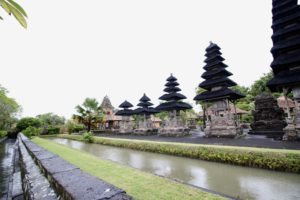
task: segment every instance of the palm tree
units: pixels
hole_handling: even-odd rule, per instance
[[[90,131],[93,126],[97,123],[102,122],[104,118],[104,114],[103,110],[99,104],[96,99],[92,98],[86,98],[82,105],[77,105],[75,108],[78,114],[74,114],[72,118],[80,123],[84,124],[88,132],[89,131]]]
[[[12,14],[21,25],[25,28],[27,28],[27,23],[26,21],[27,15],[24,9],[17,3],[13,0],[0,0],[0,7],[4,10],[10,15]],[[3,19],[0,15],[0,20],[4,20]]]

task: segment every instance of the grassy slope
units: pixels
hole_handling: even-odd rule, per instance
[[[125,190],[130,195],[136,199],[149,200],[166,199],[179,200],[186,199],[184,200],[194,199],[192,200],[201,199],[224,199],[213,194],[207,193],[195,188],[178,183],[147,173],[128,167],[120,165],[110,161],[102,160],[96,157],[78,150],[72,149],[56,143],[36,137],[32,140],[39,145],[60,156],[71,163],[79,167],[84,171],[102,179],[116,186]]]

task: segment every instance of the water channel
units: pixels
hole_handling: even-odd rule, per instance
[[[51,140],[69,147],[81,150],[94,155],[102,159],[109,160],[138,169],[144,171],[171,178],[180,180],[186,183],[218,192],[243,199],[272,200],[300,200],[300,175],[252,168],[242,167],[218,163],[186,158],[140,151],[114,147],[95,144],[90,144],[66,139],[56,138],[52,138]]]
[[[8,196],[7,197],[10,175],[11,177],[12,172],[13,168],[12,170],[13,161],[12,163],[13,153],[13,145],[15,141],[15,140],[8,139],[0,143],[0,200],[6,200]]]

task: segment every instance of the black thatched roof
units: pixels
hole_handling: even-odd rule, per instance
[[[271,64],[271,67],[274,73],[274,78],[267,84],[271,91],[281,91],[282,87],[288,87],[298,85],[300,85],[299,69],[296,68],[300,66],[300,7],[297,0],[273,0],[273,7],[272,11],[273,15],[273,20],[272,25],[273,33],[272,37],[273,43],[273,48],[270,50],[273,56],[273,60]]]
[[[172,86],[170,87],[168,87],[163,90],[165,92],[169,93],[173,93],[181,91],[182,90],[178,87]]]
[[[137,106],[141,107],[136,109],[133,112],[133,113],[138,115],[142,114],[145,115],[143,114],[149,115],[160,112],[155,109],[151,107],[149,107],[153,105],[150,101],[152,100],[144,94],[142,98],[140,99],[140,103],[137,104]]]
[[[115,115],[122,116],[130,116],[134,114],[134,111],[130,109],[123,109],[125,110],[120,110],[115,113]]]
[[[192,106],[184,102],[180,102],[172,101],[171,102],[167,102],[163,103],[156,107],[157,110],[161,111],[165,111],[180,110],[184,110],[191,109],[192,107]]]
[[[177,77],[176,79],[171,73],[171,76],[167,79],[167,83],[165,84],[166,88],[163,91],[167,93],[163,95],[158,99],[163,100],[168,102],[163,103],[156,107],[158,108],[162,111],[163,110],[167,111],[172,110],[181,110],[193,108],[188,104],[183,102],[178,102],[181,100],[186,99],[186,97],[178,92],[182,90],[178,87],[176,87],[180,85],[179,84],[177,81]]]
[[[139,101],[142,102],[148,102],[152,100],[148,97],[147,97],[145,93],[144,94],[140,99]]]
[[[169,82],[173,82],[177,81],[177,78],[172,75],[174,74],[171,74],[170,77],[169,77],[165,80]]]
[[[121,108],[122,108],[126,109],[134,106],[129,102],[126,100],[118,106]]]
[[[160,112],[154,108],[150,107],[147,108],[138,108],[133,111],[134,114],[141,115],[149,115],[154,114]]]
[[[207,79],[211,78],[218,75],[222,75],[231,76],[232,74],[233,73],[229,72],[224,68],[220,68],[213,70],[204,72],[201,76],[202,78]]]
[[[167,101],[176,100],[181,100],[186,99],[186,96],[183,95],[179,93],[170,93],[162,95],[162,96],[158,99]]]
[[[220,48],[217,44],[210,42],[210,45],[206,48],[206,52],[205,56],[207,57],[205,60],[206,65],[202,68],[207,71],[200,76],[205,79],[205,80],[199,84],[199,87],[204,89],[208,91],[203,92],[195,97],[194,100],[205,101],[210,101],[221,98],[236,99],[242,98],[244,96],[227,88],[229,87],[237,85],[235,82],[228,78],[232,73],[226,70],[228,66],[223,63],[224,59],[221,55]]]
[[[239,99],[244,97],[244,95],[239,93],[239,92],[234,91],[228,88],[224,88],[216,91],[206,91],[200,94],[198,94],[195,98],[194,96],[194,100],[199,101],[210,101],[219,99],[223,99],[225,98],[230,100],[234,100]]]
[[[148,107],[154,105],[150,102],[141,102],[137,104],[137,106],[144,107]]]
[[[210,79],[208,79],[199,84],[199,87],[206,89],[211,89],[213,87],[218,86],[222,86],[229,87],[237,85],[235,82],[230,79],[226,77],[222,77],[224,78]]]
[[[167,87],[175,87],[179,85],[180,84],[176,81],[171,81],[173,82],[168,82],[164,85]]]
[[[267,85],[270,89],[272,91],[278,91],[283,86],[289,87],[296,86],[300,84],[300,69],[297,70],[281,72],[282,73],[278,74],[272,79],[267,83]]]

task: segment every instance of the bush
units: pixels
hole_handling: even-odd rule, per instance
[[[37,128],[41,127],[41,123],[42,124],[40,120],[32,117],[25,117],[18,121],[17,126],[16,125],[18,132],[19,130],[19,132],[24,130],[28,128],[29,127],[33,127]]]
[[[7,135],[7,131],[0,131],[0,138],[6,137]]]
[[[68,132],[69,134],[73,133],[77,133],[85,129],[84,125],[76,123],[76,122],[70,120],[67,122],[67,126]]]
[[[94,137],[92,133],[90,132],[85,132],[82,137],[83,137],[83,140],[89,143],[92,143],[94,141]]]
[[[24,130],[21,132],[29,138],[31,138],[33,136],[37,136],[39,135],[41,131],[40,129],[35,127],[30,126],[28,127]]]
[[[54,126],[49,126],[47,129],[47,134],[59,134],[60,132],[60,127]]]
[[[160,142],[155,142],[114,139],[95,137],[92,142],[100,144],[145,151],[172,155],[192,158],[210,161],[220,162],[229,164],[261,168],[273,170],[300,173],[300,154],[293,151],[269,150],[256,148],[226,147],[205,145],[185,144],[168,143]],[[58,137],[69,139],[85,141],[84,137],[73,135],[61,135]]]

